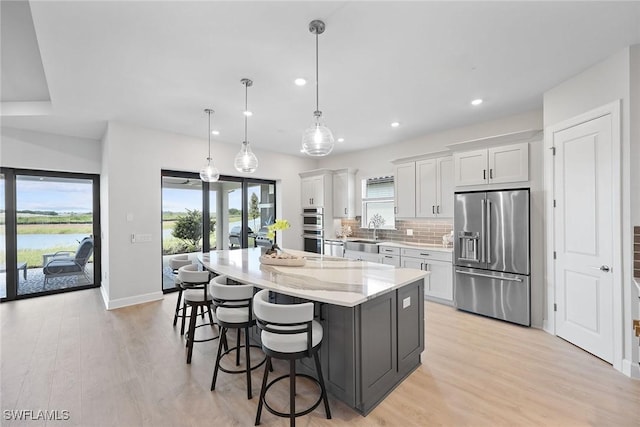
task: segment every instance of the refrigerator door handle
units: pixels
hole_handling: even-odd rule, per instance
[[[486,204],[486,241],[487,263],[490,264],[491,262],[491,201],[487,199]]]
[[[522,279],[518,277],[505,277],[497,276],[486,274],[470,272],[456,269],[455,272],[458,273],[472,276],[476,276],[494,279],[504,281],[510,281],[523,282],[523,279]]]
[[[483,263],[485,262],[485,253],[486,247],[485,243],[486,233],[486,210],[485,206],[487,201],[483,198],[481,201],[481,238],[482,240],[480,245],[481,253],[481,258],[480,262]]]

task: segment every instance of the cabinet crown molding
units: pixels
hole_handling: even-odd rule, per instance
[[[327,169],[316,169],[314,170],[300,172],[299,175],[302,178],[311,176],[315,176],[327,174],[331,175],[333,174],[333,170]]]
[[[442,151],[434,152],[396,159],[391,161],[392,164],[399,164],[416,161],[424,160],[434,158],[450,156],[452,153],[448,150],[444,150]]]
[[[448,144],[447,146],[449,150],[454,151],[466,150],[478,148],[486,148],[489,146],[535,140],[537,138],[542,137],[542,129],[528,129],[525,130],[485,137]]]

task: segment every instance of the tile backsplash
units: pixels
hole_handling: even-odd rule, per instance
[[[442,245],[442,236],[450,233],[453,228],[453,221],[450,217],[449,219],[434,219],[396,220],[396,230],[377,230],[378,240],[387,241],[396,241],[426,244]],[[351,226],[353,233],[350,237],[363,238],[369,239],[373,237],[373,230],[369,230],[365,228],[360,228],[360,216],[355,219],[342,219],[342,226]],[[408,228],[413,230],[413,235],[408,237],[407,233]]]
[[[634,267],[634,277],[640,278],[640,226],[634,226],[634,253],[633,257],[634,261],[633,263]]]

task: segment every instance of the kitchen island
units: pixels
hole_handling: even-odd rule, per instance
[[[288,302],[313,301],[316,305],[316,314],[324,329],[320,358],[327,388],[332,395],[365,416],[415,369],[420,365],[420,355],[424,349],[424,279],[429,272],[403,268],[291,250],[285,252],[306,257],[306,265],[297,267],[265,265],[260,263],[261,247],[238,250],[222,250],[200,255],[199,259],[205,268],[218,274],[224,274],[237,281],[277,292],[277,301]],[[312,360],[302,360],[300,370],[313,371]],[[254,331],[251,338],[259,340],[259,334]]]

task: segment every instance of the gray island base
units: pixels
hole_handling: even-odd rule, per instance
[[[304,267],[286,267],[262,265],[259,261],[260,247],[250,249],[213,251],[200,257],[202,264],[208,269],[218,274],[224,274],[237,281],[273,291],[272,298],[279,303],[314,302],[318,321],[322,323],[324,332],[320,358],[328,392],[364,416],[372,410],[421,363],[420,355],[424,350],[424,278],[428,272],[414,269],[402,269],[387,265],[349,260],[290,250],[285,252],[308,257]],[[302,359],[299,363],[300,372],[315,373],[312,359]],[[251,332],[251,338],[259,343],[259,331],[255,328]]]

